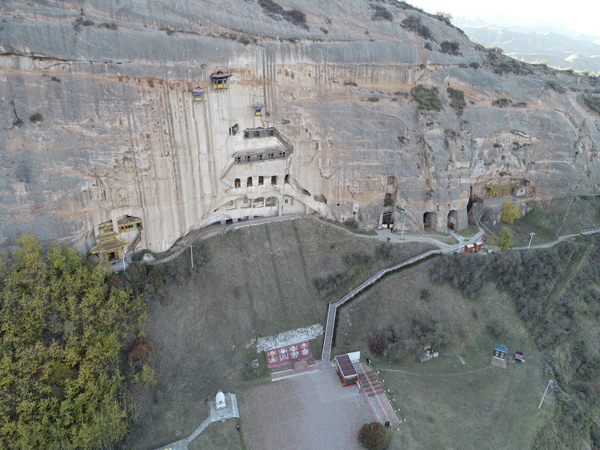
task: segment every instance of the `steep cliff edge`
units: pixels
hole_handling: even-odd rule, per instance
[[[508,60],[471,43],[461,31],[404,3],[359,1],[214,1],[162,2],[99,0],[91,2],[66,0],[60,3],[3,2],[0,11],[0,130],[2,212],[0,239],[10,245],[22,233],[35,232],[44,240],[65,239],[87,252],[96,242],[99,224],[128,215],[142,219],[143,230],[139,247],[163,252],[188,230],[220,221],[312,210],[339,221],[354,217],[367,229],[381,221],[385,205],[396,221],[406,219],[406,228],[419,229],[427,225],[444,232],[451,217],[458,228],[465,227],[470,195],[484,196],[487,188],[507,183],[521,195],[545,199],[577,193],[598,193],[600,118],[580,104],[577,96],[598,94],[598,78],[582,78]],[[428,86],[442,103],[440,112],[417,103],[410,91],[417,85]],[[227,89],[214,89],[211,74],[230,74]],[[464,93],[464,104],[453,103],[448,87]],[[273,128],[275,134],[253,138],[257,128]],[[203,88],[202,101],[193,101],[192,88]]]

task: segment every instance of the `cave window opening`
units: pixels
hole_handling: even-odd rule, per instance
[[[286,174],[284,180],[285,184],[289,184],[290,182],[290,178],[289,174]]]
[[[235,188],[240,188],[241,186],[241,180],[238,178],[236,178],[234,184],[235,182]]]
[[[264,185],[264,178],[263,176],[259,176],[258,179],[258,185],[260,186]]]
[[[251,187],[252,185],[252,177],[248,177],[247,182],[247,187]]]
[[[271,184],[273,185],[277,185],[277,176],[272,176],[271,179]]]

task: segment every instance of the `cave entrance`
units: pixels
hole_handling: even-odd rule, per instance
[[[383,212],[382,219],[382,228],[387,229],[393,229],[394,227],[394,220],[392,211],[385,211],[387,212]]]
[[[457,210],[451,210],[448,214],[447,225],[448,229],[453,230],[453,231],[458,229],[458,215]]]
[[[438,215],[434,212],[425,212],[423,216],[423,225],[424,229],[434,229],[435,231],[435,227],[437,216]]]

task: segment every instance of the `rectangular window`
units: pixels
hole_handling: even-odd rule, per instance
[[[271,184],[273,185],[277,185],[277,176],[272,176],[271,179]]]
[[[260,186],[264,185],[264,178],[263,176],[259,176],[258,181],[258,185]]]

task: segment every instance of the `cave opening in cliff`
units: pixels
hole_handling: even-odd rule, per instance
[[[258,179],[258,184],[259,186],[263,186],[264,184],[264,178],[263,176],[259,176]]]
[[[277,185],[277,176],[272,176],[271,179],[271,184],[273,185]]]
[[[394,205],[394,201],[391,193],[386,193],[384,199],[384,207],[393,207]]]
[[[247,182],[247,187],[252,187],[253,184],[251,183],[253,182],[252,177],[248,177]]]
[[[236,188],[240,188],[241,186],[241,180],[238,178],[236,178],[234,182],[234,187]]]
[[[454,230],[458,229],[458,215],[457,210],[451,210],[448,214],[447,226],[450,230]]]
[[[434,212],[425,212],[423,216],[423,225],[425,229],[431,229],[435,230],[436,226],[435,223],[436,225],[437,214]]]
[[[387,229],[393,229],[394,225],[393,211],[387,211],[382,214],[382,228]]]
[[[285,184],[289,184],[290,182],[290,176],[291,175],[287,174],[284,179]]]

